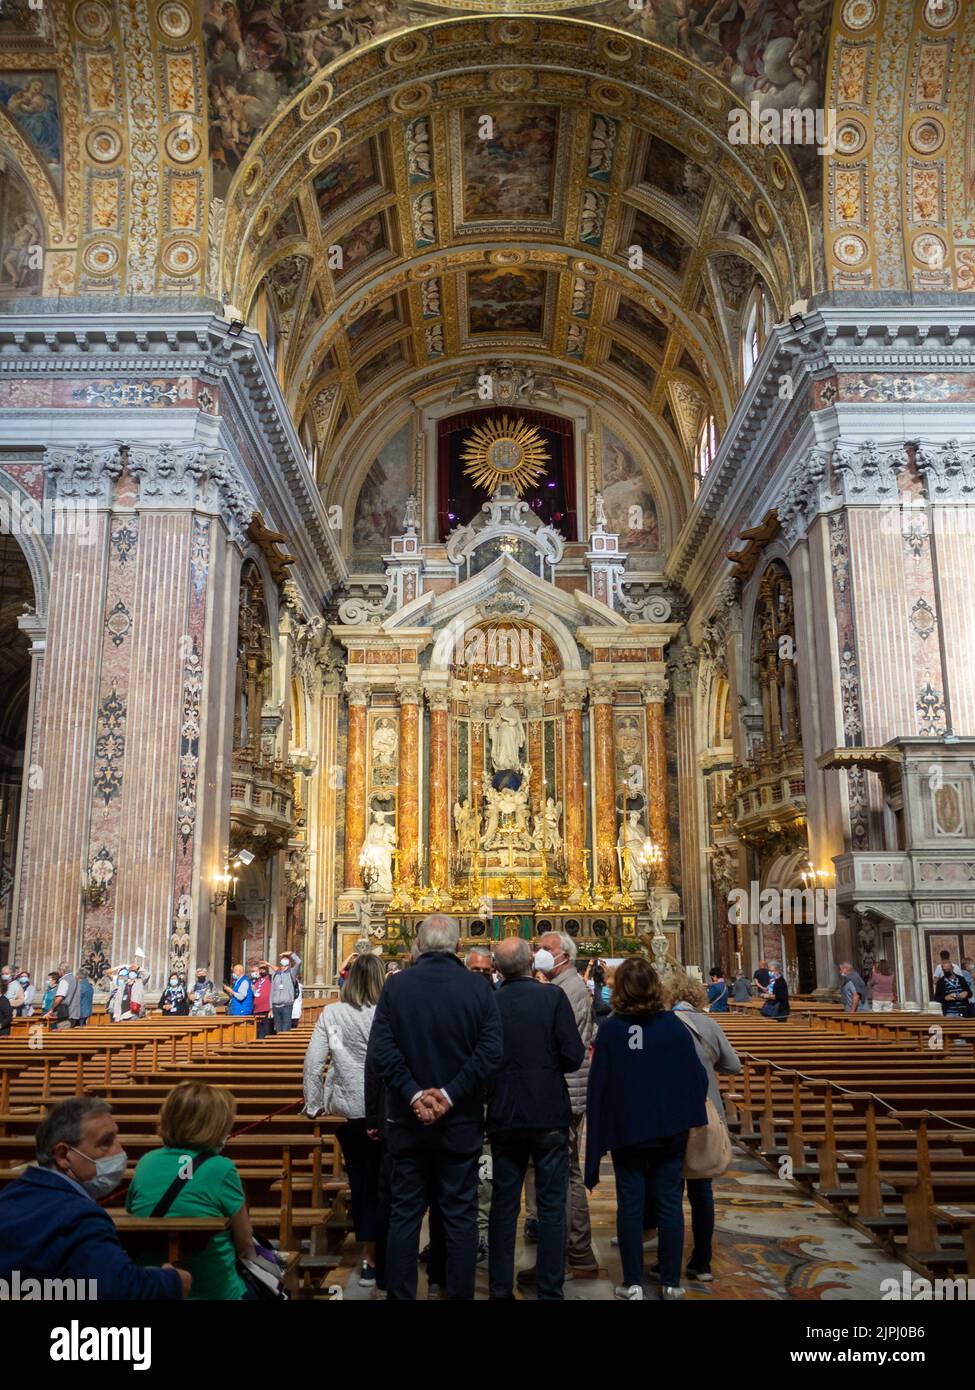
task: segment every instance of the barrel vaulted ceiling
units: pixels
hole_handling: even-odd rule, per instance
[[[706,404],[723,424],[740,388],[737,336],[743,295],[762,282],[776,317],[816,290],[975,290],[975,166],[973,162],[975,7],[958,0],[644,0],[577,6],[554,0],[507,0],[503,17],[490,4],[344,0],[98,0],[6,0],[0,12],[0,299],[105,295],[214,295],[249,308],[267,291],[279,324],[288,399],[299,421],[310,409],[321,436],[396,390],[421,391],[488,358],[517,356],[639,407],[684,450]],[[728,142],[729,110],[752,100],[767,108],[828,106],[837,113],[837,150],[831,155]],[[28,265],[21,249],[38,237],[44,262]],[[494,120],[491,139],[477,139],[480,117]]]

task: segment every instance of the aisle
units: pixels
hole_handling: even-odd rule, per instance
[[[715,1184],[716,1222],[712,1285],[686,1284],[688,1300],[874,1300],[880,1297],[880,1280],[901,1277],[906,1267],[773,1173],[756,1160],[736,1149],[732,1168]],[[618,1254],[611,1242],[615,1232],[615,1200],[611,1164],[604,1163],[602,1179],[591,1202],[594,1243],[603,1277],[596,1280],[566,1281],[565,1299],[589,1301],[611,1300],[619,1272]],[[347,1299],[369,1298],[370,1292],[359,1289],[351,1250],[346,1256],[349,1265],[335,1276]],[[519,1231],[517,1268],[533,1264],[534,1246],[525,1244]],[[487,1296],[487,1271],[478,1268],[478,1298]],[[419,1298],[426,1297],[425,1275],[420,1274]],[[654,1283],[644,1285],[647,1298],[656,1298]],[[688,1218],[686,1254],[690,1253],[689,1213]],[[647,1253],[648,1269],[656,1255]],[[517,1296],[529,1300],[533,1295],[520,1292]]]

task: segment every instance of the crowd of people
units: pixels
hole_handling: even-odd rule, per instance
[[[247,970],[242,963],[232,966],[230,983],[217,988],[205,967],[199,967],[190,981],[179,971],[171,971],[159,997],[146,995],[151,980],[140,953],[133,962],[110,968],[101,979],[109,987],[104,1009],[112,1023],[142,1020],[153,1005],[164,1015],[175,1017],[216,1015],[219,1002],[226,998],[226,1010],[230,1015],[257,1016],[257,1038],[290,1030],[301,1013],[300,956],[284,951],[276,967],[265,960],[253,963]],[[33,1017],[55,1029],[86,1027],[94,1009],[94,982],[88,969],[64,963],[48,974],[41,998],[28,972],[15,965],[3,966],[0,975],[0,1037],[9,1036],[13,1017]]]
[[[303,1069],[306,1113],[338,1113],[347,1119],[338,1133],[349,1178],[353,1224],[362,1247],[361,1284],[392,1300],[416,1299],[420,1265],[426,1261],[429,1296],[472,1299],[479,1259],[486,1263],[490,1299],[511,1300],[517,1288],[531,1288],[540,1300],[561,1300],[566,1279],[596,1279],[601,1272],[593,1245],[588,1194],[600,1183],[604,1155],[611,1157],[617,1192],[617,1235],[622,1271],[615,1295],[628,1301],[644,1298],[644,1248],[650,1231],[659,1256],[648,1273],[667,1301],[684,1296],[684,1279],[710,1281],[714,1209],[710,1175],[684,1177],[688,1136],[725,1122],[715,1073],[738,1071],[741,1065],[708,1009],[728,994],[718,970],[707,988],[678,972],[666,988],[649,961],[636,955],[615,965],[594,961],[580,974],[573,938],[552,932],[533,944],[516,937],[458,955],[459,927],[451,918],[435,913],[421,924],[409,968],[389,973],[374,954],[355,955],[344,963],[342,998],[322,1011],[312,1034]],[[534,1266],[515,1272],[516,1236],[523,1199],[526,1240],[537,1247]],[[690,1260],[683,1268],[685,1180],[694,1242]],[[420,1252],[421,1226],[428,1215],[429,1246]]]

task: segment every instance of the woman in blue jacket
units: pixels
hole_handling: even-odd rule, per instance
[[[660,1276],[665,1300],[684,1296],[680,1284],[684,1233],[683,1196],[683,1162],[689,1129],[706,1125],[707,1078],[687,1029],[669,1009],[655,968],[643,957],[630,957],[616,969],[612,1016],[602,1023],[595,1044],[589,1080],[585,1182],[590,1191],[598,1184],[600,1160],[605,1152],[611,1152],[617,1189],[617,1234],[623,1270],[622,1284],[614,1290],[620,1299],[642,1300],[644,1201],[649,1196],[656,1214]]]

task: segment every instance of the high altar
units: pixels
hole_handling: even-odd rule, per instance
[[[384,558],[385,592],[356,594],[342,602],[331,636],[345,649],[345,758],[338,781],[344,792],[343,890],[338,895],[333,947],[337,958],[368,938],[393,957],[408,949],[418,921],[431,909],[447,910],[459,918],[466,943],[561,929],[576,938],[581,955],[616,956],[637,948],[642,931],[663,925],[671,954],[682,959],[681,904],[673,877],[665,699],[668,691],[666,648],[679,630],[667,598],[658,591],[635,603],[620,584],[628,558],[609,529],[602,497],[596,492],[587,540],[575,543],[522,499],[520,466],[529,455],[515,417],[486,442],[480,456],[481,506],[451,529],[436,566],[420,544],[418,498],[407,503],[402,529]]]

